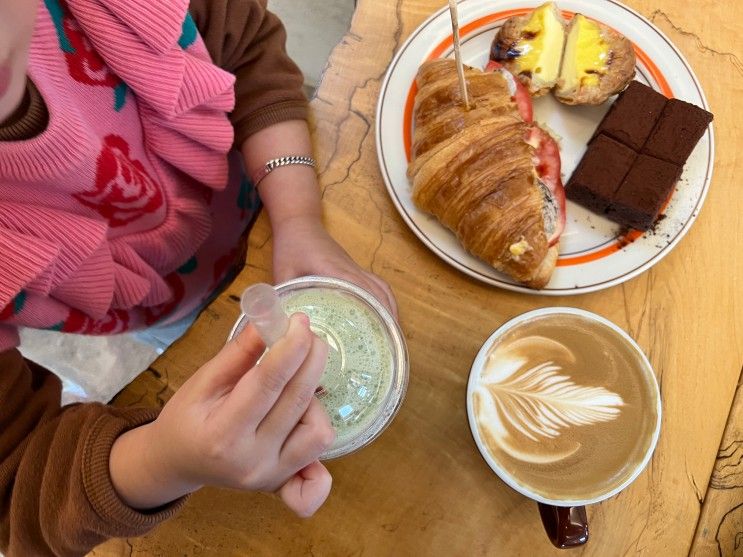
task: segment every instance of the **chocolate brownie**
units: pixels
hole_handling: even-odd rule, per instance
[[[594,137],[602,133],[609,136],[636,151],[640,150],[653,130],[668,100],[664,95],[637,81],[632,81],[629,85],[617,98],[596,130]]]
[[[666,105],[656,126],[651,133],[641,152],[678,165],[684,165],[689,156],[713,119],[713,115],[705,110],[694,105],[677,99],[670,99]]]
[[[637,158],[616,193],[612,202],[607,211],[607,216],[616,222],[634,229],[647,230],[653,225],[660,211],[670,195],[681,174],[681,166],[646,155],[641,154]]]
[[[586,152],[567,184],[566,189],[566,195],[570,199],[597,213],[602,214],[608,207],[617,189],[621,184],[636,157],[636,153],[627,147],[602,134],[597,137],[590,143]]]

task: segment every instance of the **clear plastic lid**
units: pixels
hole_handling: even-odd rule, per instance
[[[312,330],[327,342],[330,348],[326,367],[320,382],[323,390],[317,395],[328,412],[336,432],[335,444],[321,456],[323,460],[344,456],[370,443],[387,427],[400,408],[407,386],[409,372],[406,345],[398,325],[386,309],[368,292],[349,282],[337,279],[313,276],[293,280],[277,286],[276,290],[287,313],[303,312],[309,316]],[[230,339],[248,324],[248,318],[242,314],[231,333]]]

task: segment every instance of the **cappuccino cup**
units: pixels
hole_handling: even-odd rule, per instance
[[[565,548],[584,544],[589,539],[585,505],[597,503],[615,495],[632,483],[647,465],[657,444],[661,421],[661,401],[657,381],[649,361],[635,341],[615,324],[591,312],[573,308],[544,308],[518,316],[496,330],[483,345],[472,365],[467,388],[467,414],[475,443],[488,466],[510,487],[539,504],[540,517],[554,546]]]

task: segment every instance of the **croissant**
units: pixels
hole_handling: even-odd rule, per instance
[[[467,251],[529,287],[542,288],[548,283],[555,266],[558,252],[557,241],[561,229],[560,202],[537,173],[537,149],[528,142],[536,125],[524,121],[513,97],[513,86],[502,72],[484,72],[471,68],[465,70],[471,106],[467,111],[462,102],[455,63],[452,59],[424,62],[417,75],[418,90],[415,102],[412,160],[408,168],[413,200],[417,207],[437,217],[439,221],[453,232]],[[559,152],[555,146],[552,153],[558,153],[557,181],[559,182]]]

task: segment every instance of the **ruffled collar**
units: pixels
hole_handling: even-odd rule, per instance
[[[217,190],[225,188],[228,178],[227,154],[233,144],[233,129],[226,115],[234,106],[234,76],[213,65],[190,17],[186,0],[58,0],[45,0],[58,32],[65,29],[56,19],[69,12],[101,58],[136,97],[147,151],[199,184]],[[0,280],[0,309],[7,305],[21,289],[55,298],[98,318],[111,308],[157,305],[167,300],[171,293],[162,276],[190,257],[209,234],[210,220],[205,204],[193,195],[194,187],[184,187],[190,194],[170,200],[168,215],[158,231],[161,244],[146,259],[143,255],[147,241],[144,234],[109,239],[106,222],[27,202],[12,193],[0,197]],[[64,176],[72,167],[83,164],[86,152],[74,146],[87,140],[83,129],[73,116],[71,100],[62,100],[57,108],[49,106],[50,125],[46,132],[27,141],[4,143],[0,160],[0,178],[6,182],[36,182]],[[45,227],[34,227],[36,222],[45,222]],[[97,280],[94,293],[89,288]]]
[[[136,94],[146,135],[147,146],[163,159],[201,183],[215,189],[224,189],[228,176],[228,167],[225,155],[233,144],[234,132],[225,114],[235,108],[234,76],[214,65],[196,31],[185,0],[68,0],[69,8],[96,50],[112,70]]]

